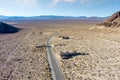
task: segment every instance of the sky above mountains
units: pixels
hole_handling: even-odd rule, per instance
[[[115,12],[120,10],[120,0],[1,0],[0,3],[0,15],[13,16],[32,16],[49,15],[53,15],[70,16],[89,16],[87,17],[93,16],[97,16],[102,17],[109,16]]]

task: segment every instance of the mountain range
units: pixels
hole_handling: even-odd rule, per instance
[[[48,20],[52,20],[50,19],[55,20],[69,19],[71,20],[76,19],[89,20],[103,20],[107,18],[108,17],[101,17],[91,16],[93,17],[80,16],[76,17],[72,16],[58,16],[52,15],[38,16],[27,17],[19,16],[6,16],[0,15],[0,19],[4,20],[8,19],[7,20],[22,19],[35,19]]]

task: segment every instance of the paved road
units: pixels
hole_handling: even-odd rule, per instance
[[[59,64],[52,51],[51,47],[48,47],[50,46],[49,42],[52,37],[53,36],[57,33],[52,34],[54,35],[49,36],[48,40],[46,42],[46,46],[48,46],[47,49],[46,48],[48,60],[51,72],[52,78],[54,80],[65,80],[64,76]]]

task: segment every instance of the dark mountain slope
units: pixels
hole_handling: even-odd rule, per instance
[[[8,24],[1,22],[0,23],[0,33],[15,33],[19,31],[20,29]]]

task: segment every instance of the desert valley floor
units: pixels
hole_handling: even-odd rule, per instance
[[[85,20],[87,21],[81,20],[76,20],[72,21],[72,20],[55,21],[51,21],[47,20],[48,21],[40,20],[30,20],[22,21],[24,20],[16,21],[12,20],[14,21],[3,21],[5,22],[21,28],[21,29],[18,33],[10,34],[0,34],[0,80],[51,80],[49,67],[46,55],[46,47],[37,48],[36,46],[43,45],[45,45],[45,41],[47,40],[48,36],[54,33],[54,31],[58,33],[52,38],[50,43],[55,55],[60,65],[65,76],[66,80],[120,80],[120,32],[120,28],[106,28],[102,26],[97,26],[96,24],[100,23],[102,21],[98,21],[92,20],[93,21]],[[61,55],[62,51],[64,53],[68,53],[72,54],[77,53],[80,55],[75,55],[67,59],[62,59]],[[68,37],[67,39],[61,38],[63,37]]]

